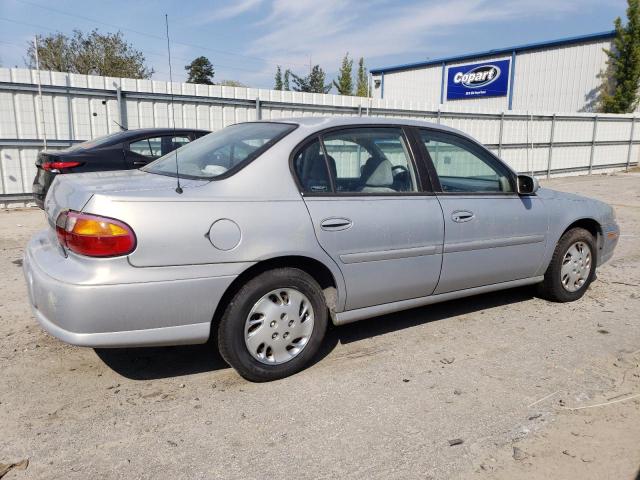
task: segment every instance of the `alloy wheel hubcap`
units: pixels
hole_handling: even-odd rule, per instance
[[[307,344],[313,331],[314,321],[314,312],[311,303],[307,297],[298,290],[291,288],[284,288],[271,291],[263,296],[255,303],[246,320],[244,330],[246,347],[253,358],[263,363],[273,365],[285,363],[300,354]]]
[[[591,251],[587,244],[583,242],[576,242],[569,247],[563,258],[561,273],[561,282],[564,288],[570,292],[574,292],[583,287],[591,272]]]

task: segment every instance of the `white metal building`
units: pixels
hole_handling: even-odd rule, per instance
[[[607,57],[603,49],[610,48],[615,32],[609,31],[576,37],[523,45],[408,64],[372,69],[373,95],[376,98],[424,103],[458,111],[532,111],[591,112],[595,110],[597,95],[607,63]]]

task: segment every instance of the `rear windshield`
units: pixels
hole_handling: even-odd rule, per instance
[[[73,146],[67,149],[68,152],[72,152],[90,149],[91,148],[103,146],[112,143],[117,143],[122,138],[126,137],[126,132],[115,132],[104,136],[98,137],[92,140],[81,143]]]
[[[230,171],[238,169],[258,156],[294,129],[296,125],[281,123],[269,123],[254,122],[233,125],[202,137],[162,157],[146,166],[142,170],[152,173],[171,176],[176,176],[176,157],[180,177],[199,179],[213,179]]]

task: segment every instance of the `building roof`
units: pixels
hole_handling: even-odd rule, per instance
[[[434,65],[438,65],[490,56],[509,54],[533,50],[569,45],[611,38],[615,36],[615,30],[547,41],[526,44],[472,53],[426,60],[425,61],[371,69],[370,73],[374,75],[397,71],[407,70]]]

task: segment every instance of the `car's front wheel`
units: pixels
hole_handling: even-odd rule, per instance
[[[582,297],[595,277],[596,261],[596,244],[593,235],[583,228],[573,228],[563,234],[558,243],[544,277],[544,281],[539,286],[539,293],[541,297],[558,302],[567,302],[576,300]]]
[[[328,313],[321,287],[308,273],[295,268],[278,268],[261,273],[242,286],[227,306],[221,319],[218,331],[218,347],[223,358],[245,378],[252,381],[270,381],[291,375],[306,367],[320,348],[327,327]]]

